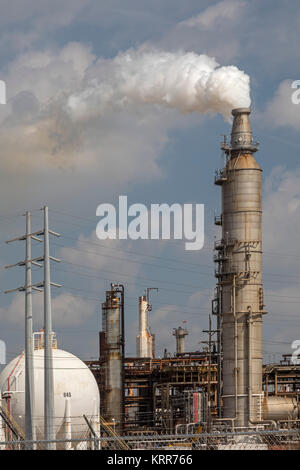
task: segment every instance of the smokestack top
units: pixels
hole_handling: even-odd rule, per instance
[[[251,112],[251,109],[248,107],[244,107],[242,108],[236,108],[232,110],[232,115],[235,116],[242,114],[247,114],[248,116]]]
[[[257,145],[253,144],[252,134],[249,116],[252,110],[248,107],[242,107],[231,110],[234,117],[232,126],[231,139],[231,150],[236,152],[253,153],[257,151]]]

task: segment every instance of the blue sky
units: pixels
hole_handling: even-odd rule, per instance
[[[102,301],[110,282],[123,281],[126,287],[127,354],[135,354],[138,297],[146,287],[160,287],[159,293],[154,295],[150,323],[157,340],[157,354],[161,355],[165,346],[173,353],[176,343],[170,332],[185,320],[190,333],[187,340],[187,349],[198,349],[208,322],[207,317],[215,284],[212,247],[219,234],[213,223],[214,215],[220,211],[220,191],[213,184],[214,170],[222,165],[219,147],[222,133],[230,134],[230,124],[220,115],[181,114],[175,110],[149,104],[140,104],[119,110],[111,109],[91,121],[87,131],[73,126],[56,105],[58,95],[72,85],[74,90],[97,61],[99,73],[119,54],[144,48],[170,52],[193,52],[214,57],[220,65],[235,65],[251,77],[252,119],[253,134],[261,144],[257,158],[264,171],[264,285],[268,313],[264,323],[264,351],[266,360],[278,359],[282,352],[291,352],[290,342],[300,338],[299,309],[300,251],[299,247],[300,211],[300,107],[291,103],[291,81],[300,79],[299,54],[300,3],[296,1],[251,1],[227,0],[219,2],[166,0],[162,1],[113,0],[109,2],[86,0],[59,1],[15,0],[9,3],[0,0],[0,76],[7,84],[7,105],[0,107],[1,158],[0,163],[1,236],[0,265],[10,264],[24,257],[22,246],[7,246],[3,241],[24,232],[24,210],[31,210],[33,228],[40,228],[42,221],[40,207],[49,204],[51,226],[63,235],[59,240],[53,239],[52,252],[64,261],[60,266],[53,266],[52,279],[65,285],[60,291],[53,291],[53,324],[61,346],[85,359],[97,357]],[[95,214],[97,205],[103,202],[116,204],[120,194],[127,194],[130,203],[196,202],[205,204],[205,247],[199,252],[186,252],[181,242],[119,241],[99,242],[93,234],[97,221]],[[22,284],[24,274],[21,268],[13,271],[1,271],[0,318],[1,338],[7,342],[8,359],[23,349],[24,295],[3,295],[3,290]],[[51,133],[56,137],[57,148],[53,149],[46,115],[38,120],[33,118],[46,102],[53,109]],[[36,293],[34,300],[36,329],[42,327],[42,296]],[[34,271],[34,279],[40,279],[41,273]],[[40,246],[33,246],[34,253],[39,253]]]

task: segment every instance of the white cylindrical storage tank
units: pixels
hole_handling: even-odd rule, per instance
[[[66,422],[71,421],[71,434],[73,439],[83,439],[88,436],[89,431],[83,415],[87,415],[88,419],[93,419],[96,411],[98,415],[100,402],[98,385],[91,371],[78,357],[66,351],[59,349],[53,349],[54,389],[54,411],[55,417],[54,421],[57,439],[63,439],[66,435]],[[12,417],[23,430],[25,429],[25,369],[24,352],[8,364],[0,375],[0,390]],[[36,349],[34,353],[34,405],[33,418],[36,429],[36,439],[44,439],[44,349]],[[68,416],[65,415],[68,408]],[[65,406],[68,400],[68,407]]]

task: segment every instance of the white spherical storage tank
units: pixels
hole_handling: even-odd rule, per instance
[[[99,421],[99,410],[100,402],[98,385],[91,371],[77,356],[60,349],[53,349],[54,404],[54,420],[57,439],[63,439],[65,435],[66,419],[70,417],[72,439],[83,439],[88,436],[89,430],[83,415],[93,422]],[[24,352],[8,364],[0,375],[0,388],[3,399],[12,416],[22,429],[25,430],[25,363]],[[35,349],[34,354],[34,404],[33,417],[36,430],[36,439],[44,439],[44,349]]]

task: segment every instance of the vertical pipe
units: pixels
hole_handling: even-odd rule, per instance
[[[6,441],[6,431],[5,433],[6,428],[5,423],[1,415],[0,418],[0,443],[2,440],[2,442]],[[5,450],[6,445],[0,445],[0,450]],[[0,409],[2,406],[2,402],[1,393],[0,396]]]
[[[148,335],[147,342],[147,357],[151,358],[152,360],[153,356],[153,335],[149,333]]]
[[[217,365],[218,363],[217,372],[217,400],[218,414],[218,418],[222,417],[221,401],[222,387],[222,362],[221,353],[222,355],[221,346],[221,319],[220,310],[221,306],[219,305],[219,309],[217,317]],[[219,303],[221,302],[221,296],[219,293]]]
[[[93,415],[92,415],[90,423],[91,423],[91,428],[93,429],[95,440],[92,447],[94,451],[95,450],[99,450],[100,448],[100,440],[98,440],[100,437],[100,430],[99,411],[96,405],[96,401],[94,401],[94,404]]]
[[[55,439],[54,416],[54,395],[53,372],[53,362],[52,339],[52,327],[51,304],[50,266],[49,251],[49,233],[48,212],[48,208],[46,205],[44,208],[44,330],[45,328],[44,335],[44,420],[45,440],[51,440]],[[47,450],[55,450],[55,444],[53,443],[47,443]]]
[[[234,327],[234,362],[235,366],[234,366],[235,388],[235,418],[233,419],[237,419],[238,415],[238,333],[237,328],[236,307],[236,275],[234,275],[233,278],[233,305]]]
[[[26,254],[25,259],[26,263],[25,268],[25,434],[26,440],[30,441],[35,440],[35,433],[33,420],[34,412],[34,381],[33,356],[34,352],[33,345],[33,330],[32,307],[32,290],[31,286],[32,282],[31,271],[31,221],[30,212],[26,212]],[[29,445],[28,449],[33,447]]]
[[[121,366],[121,396],[122,402],[121,407],[122,413],[120,427],[121,432],[122,434],[124,429],[125,415],[125,319],[124,290],[124,286],[122,285],[118,285],[119,289],[121,289],[121,345],[121,359],[122,357]]]
[[[208,365],[208,376],[207,397],[207,432],[209,433],[211,430],[211,337],[212,333],[211,322],[211,317],[209,314],[209,355],[208,360],[209,358]]]
[[[65,409],[64,428],[64,438],[66,442],[65,443],[65,450],[71,450],[72,448],[72,444],[71,440],[72,438],[71,419],[70,402],[69,398],[66,398],[65,403]]]
[[[248,372],[249,376],[248,381],[248,394],[249,420],[251,424],[253,418],[252,417],[252,314],[251,307],[249,307],[248,329]]]

